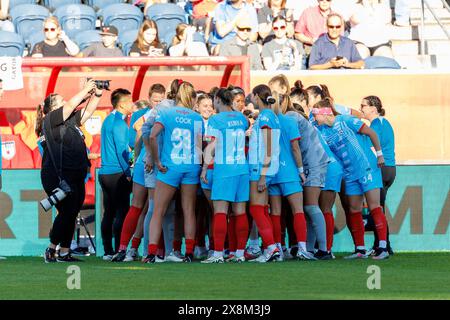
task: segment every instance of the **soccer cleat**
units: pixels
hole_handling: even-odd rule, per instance
[[[374,247],[372,248],[368,250],[367,250],[366,254],[369,258],[369,256],[374,256],[375,254],[376,248]]]
[[[56,259],[57,262],[83,262],[83,260],[81,260],[72,256],[70,253],[66,254],[67,255],[62,256],[58,254],[58,257]]]
[[[224,263],[224,257],[222,256],[217,257],[213,256],[211,256],[211,257],[201,261],[201,263],[206,264],[220,263]]]
[[[123,262],[126,256],[126,250],[121,250],[113,256],[111,260],[111,262]]]
[[[178,256],[177,251],[172,251],[165,259],[166,262],[177,262],[175,263],[183,262],[183,258]]]
[[[144,263],[156,263],[156,256],[152,254],[147,255],[144,259],[143,262]]]
[[[192,263],[193,261],[193,254],[189,254],[185,255],[185,256],[183,260],[183,262],[188,263]]]
[[[331,257],[333,260],[336,259],[336,258],[332,252],[331,251],[327,252],[331,255]]]
[[[71,255],[76,256],[89,256],[90,254],[88,248],[77,247],[75,248],[70,250]]]
[[[56,258],[55,253],[56,255],[56,250],[51,248],[47,248],[45,251],[44,256],[44,262],[47,263],[51,263],[56,262]]]
[[[382,248],[377,248],[375,251],[375,253],[372,258],[372,259],[376,260],[380,260],[387,259],[389,258],[389,254],[387,250],[388,249]]]
[[[279,259],[280,253],[278,248],[276,248],[270,252],[267,250],[257,258],[249,261],[250,262],[265,263]]]
[[[8,258],[1,256],[0,255],[0,260],[6,260]]]
[[[389,244],[387,248],[387,249],[390,256],[393,255],[394,255],[394,253],[392,248]]]
[[[285,248],[284,247],[283,254],[284,260],[291,260],[295,258],[291,255],[291,254],[289,249]]]
[[[165,262],[165,258],[161,256],[157,255],[156,255],[155,259],[155,263],[163,263]]]
[[[318,260],[331,260],[333,259],[330,253],[329,253],[325,251],[318,250],[314,255],[314,257]]]
[[[126,256],[123,261],[125,262],[129,262],[136,261],[139,259],[137,249],[133,248],[132,248],[127,252]]]
[[[297,256],[298,248],[298,246],[294,246],[290,248],[290,254],[293,258]]]
[[[355,252],[350,255],[344,257],[344,259],[348,260],[359,259],[367,259],[368,257],[366,253],[366,250],[356,250]]]
[[[111,261],[111,260],[113,257],[113,255],[109,255],[105,254],[106,255],[103,255],[102,259],[105,261]]]
[[[230,255],[226,260],[225,258],[225,262],[230,262],[233,258],[234,260],[235,255],[234,254]]]
[[[244,256],[238,257],[234,256],[233,258],[227,260],[227,262],[234,263],[241,263],[246,261],[245,257]]]
[[[250,246],[245,250],[244,255],[245,259],[248,260],[253,260],[257,258],[262,255],[262,252],[260,247],[258,246]]]
[[[297,253],[296,255],[297,259],[302,260],[318,260],[313,254],[307,251],[301,250],[303,249],[298,249]]]

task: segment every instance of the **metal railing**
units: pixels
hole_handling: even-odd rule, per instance
[[[421,32],[420,39],[421,53],[422,55],[427,54],[426,49],[424,32],[425,34],[425,5],[430,12],[447,37],[450,41],[450,34],[435,11],[428,2],[427,0],[421,0]],[[447,4],[445,0],[441,0],[445,8],[450,12],[450,8],[448,4]]]

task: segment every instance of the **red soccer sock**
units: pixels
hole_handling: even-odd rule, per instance
[[[141,241],[141,238],[133,237],[132,239],[132,243],[131,247],[135,249],[138,249],[140,245]]]
[[[178,251],[181,252],[182,241],[180,240],[173,240],[173,249],[174,251]]]
[[[148,254],[151,255],[156,255],[158,247],[158,244],[149,244],[148,247]]]
[[[227,234],[227,217],[226,213],[216,213],[214,216],[213,228],[214,240],[214,250],[217,251],[222,251],[224,250],[225,238]]]
[[[250,205],[250,213],[256,223],[259,233],[260,234],[265,248],[270,245],[274,244],[273,231],[271,221],[271,219],[265,215],[265,206],[257,205]]]
[[[307,236],[307,230],[305,216],[303,212],[299,212],[294,214],[293,223],[294,230],[297,238],[297,242],[306,242]]]
[[[364,223],[362,217],[362,212],[360,211],[358,212],[349,212],[349,219],[350,225],[349,227],[353,237],[355,246],[360,247],[365,246],[364,239]]]
[[[382,207],[378,207],[370,211],[374,221],[376,230],[378,237],[379,241],[386,241],[387,239],[387,221],[385,215],[383,214]]]
[[[270,215],[271,221],[272,222],[274,239],[275,243],[281,243],[281,225],[280,216],[274,215]]]
[[[126,250],[131,239],[136,229],[138,222],[140,214],[141,214],[142,208],[138,208],[133,206],[131,206],[128,212],[124,221],[121,233],[120,244],[119,250]]]
[[[334,217],[332,212],[324,212],[324,217],[326,224],[326,229],[327,247],[327,251],[331,251],[332,246],[333,242],[334,232]]]
[[[193,254],[194,247],[195,243],[195,239],[185,239],[185,246],[186,248],[185,255]]]
[[[243,214],[236,216],[235,217],[235,229],[237,241],[237,245],[236,249],[239,250],[245,250],[248,239],[249,229],[249,225],[247,216],[244,212]]]
[[[234,215],[230,216],[228,223],[228,230],[227,228],[228,234],[228,248],[230,252],[235,252],[236,250],[237,245],[236,226],[236,216],[232,216]]]

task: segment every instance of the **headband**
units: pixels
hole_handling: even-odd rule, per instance
[[[333,115],[333,110],[330,108],[313,108],[311,112],[314,114],[312,115]]]

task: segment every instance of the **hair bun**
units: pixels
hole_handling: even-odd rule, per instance
[[[301,80],[297,80],[296,82],[295,80],[294,87],[297,89],[303,89],[304,86],[303,85]]]
[[[266,103],[269,104],[274,104],[276,103],[276,99],[272,96],[268,96],[266,99]]]

